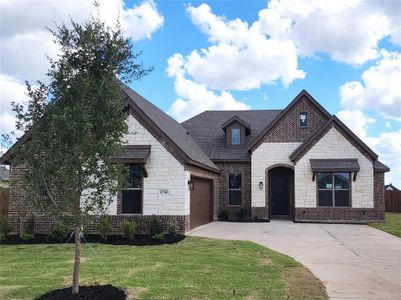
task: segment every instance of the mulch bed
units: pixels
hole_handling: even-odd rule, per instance
[[[72,288],[70,287],[51,291],[35,299],[37,300],[58,300],[62,299],[71,300],[110,300],[108,299],[119,300],[126,299],[126,293],[121,289],[108,284],[108,285],[82,286],[81,285],[79,289],[79,293],[72,295]]]
[[[121,245],[144,246],[153,245],[172,244],[177,243],[185,239],[185,236],[181,235],[174,236],[170,235],[165,235],[165,238],[161,240],[157,239],[153,239],[150,235],[137,235],[134,240],[131,241],[127,239],[120,235],[109,235],[106,241],[98,235],[90,234],[84,235],[86,240],[82,240],[82,243],[96,243],[117,245]],[[62,241],[49,239],[48,235],[39,234],[35,234],[34,239],[27,241],[23,240],[15,235],[9,236],[4,240],[0,241],[0,245],[7,245],[30,244],[64,244],[67,240]],[[74,238],[71,238],[67,243],[74,243]]]

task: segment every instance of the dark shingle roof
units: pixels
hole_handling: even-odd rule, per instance
[[[358,159],[310,159],[310,165],[313,172],[333,172],[337,171],[342,172],[358,172],[360,169],[359,162],[358,164]]]
[[[179,123],[157,107],[124,84],[122,88],[128,98],[128,103],[140,114],[141,114],[150,125],[155,130],[165,138],[168,143],[181,155],[185,162],[218,171],[217,167],[209,158],[190,135],[187,134],[187,130]]]
[[[247,146],[261,131],[265,129],[268,124],[282,111],[280,110],[248,110],[244,111],[206,111],[182,123],[182,124],[206,154],[213,160],[239,160],[250,161],[250,154],[248,153]],[[226,148],[226,139],[222,124],[223,124],[235,116],[236,116],[250,125],[251,130],[250,135],[246,135],[245,148]]]
[[[376,172],[389,172],[390,170],[390,168],[378,160],[377,160],[373,162],[374,170]]]

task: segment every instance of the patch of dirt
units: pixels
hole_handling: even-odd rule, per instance
[[[268,266],[272,265],[272,262],[270,258],[264,258],[259,260],[259,265],[264,266]]]
[[[328,298],[325,287],[321,281],[316,277],[306,268],[302,266],[298,266],[296,267],[287,267],[283,269],[283,273],[287,288],[287,299],[291,299],[296,300],[300,299],[321,300],[327,300]]]
[[[127,239],[120,235],[111,235],[105,240],[98,235],[92,234],[88,234],[84,236],[86,240],[90,243],[110,244],[115,245],[121,245],[144,246],[153,245],[172,244],[177,243],[185,239],[185,236],[181,235],[174,236],[170,235],[166,235],[164,240],[154,239],[149,235],[138,235],[131,241]],[[18,237],[17,235],[9,236],[4,240],[1,241],[0,244],[5,245],[13,245],[36,244],[62,244],[66,243],[67,239],[63,241],[53,240],[49,239],[48,235],[40,234],[35,234],[34,239],[29,241],[25,241]],[[73,238],[68,241],[70,243],[75,243]],[[85,243],[84,239],[82,242]]]
[[[123,290],[109,284],[107,285],[84,286],[80,286],[78,294],[72,295],[72,288],[70,287],[51,291],[35,299],[37,300],[58,300],[62,299],[69,300],[107,300],[111,299],[118,300],[127,299],[127,296]]]
[[[129,300],[138,299],[140,295],[148,290],[147,288],[138,287],[136,288],[129,288],[125,291],[128,293],[127,300]]]

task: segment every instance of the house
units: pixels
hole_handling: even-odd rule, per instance
[[[9,186],[9,169],[8,169],[4,166],[0,166],[0,188],[8,188]]]
[[[393,185],[392,184],[391,182],[389,185],[384,185],[384,189],[387,191],[398,191],[400,190]]]
[[[147,231],[149,216],[157,214],[164,224],[172,220],[176,221],[184,232],[206,223],[219,219],[254,221],[268,221],[274,218],[284,218],[299,222],[361,223],[384,220],[384,173],[390,169],[380,162],[377,155],[335,116],[331,115],[309,94],[304,90],[283,110],[213,111],[205,111],[180,124],[127,86],[122,86],[130,113],[127,119],[129,131],[123,140],[124,151],[116,160],[127,165],[131,178],[131,186],[123,190],[108,209],[108,213],[113,219],[113,230],[118,231],[119,225],[124,218],[135,218],[140,230]],[[16,179],[10,187],[9,214],[10,222],[15,225],[19,214],[26,206],[22,189],[18,187],[18,179],[23,173],[23,168],[11,165],[11,179]],[[1,158],[0,163],[13,163],[10,159],[12,148]],[[44,231],[49,230],[50,222],[46,220],[36,226]],[[96,231],[97,221],[95,216],[89,230]]]

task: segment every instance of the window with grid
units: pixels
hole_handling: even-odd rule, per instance
[[[229,205],[241,205],[242,189],[242,174],[236,174],[232,173],[230,174],[229,175]]]
[[[320,207],[349,207],[350,203],[350,173],[317,173],[317,181],[318,203]]]
[[[240,145],[240,129],[238,128],[233,128],[232,131],[232,144],[235,145]]]
[[[122,214],[138,214],[142,213],[142,192],[143,172],[141,167],[137,165],[127,165],[127,179],[122,192]]]

